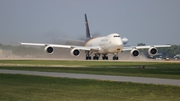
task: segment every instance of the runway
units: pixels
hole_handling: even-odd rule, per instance
[[[152,84],[163,85],[167,85],[180,86],[180,80],[170,79],[151,78],[139,77],[120,76],[116,76],[102,75],[86,74],[81,74],[69,73],[65,73],[49,72],[45,72],[31,71],[15,70],[10,70],[0,69],[0,73],[3,74],[17,74],[32,75],[41,76],[58,77],[68,78],[81,79],[87,79],[100,80],[107,81],[124,82],[132,82],[137,83]]]

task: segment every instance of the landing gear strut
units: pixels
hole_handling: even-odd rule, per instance
[[[86,60],[91,60],[91,56],[89,56],[93,53],[91,52],[90,54],[90,51],[86,51],[85,54],[86,52]]]

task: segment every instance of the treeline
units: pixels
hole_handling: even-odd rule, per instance
[[[162,54],[172,57],[178,54],[180,54],[180,45],[172,45],[171,47],[167,48],[158,48],[158,52],[160,53],[164,53]]]

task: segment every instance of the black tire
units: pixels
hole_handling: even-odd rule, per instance
[[[94,55],[93,60],[96,60],[96,57]]]
[[[117,60],[120,58],[116,57],[116,61]]]
[[[113,60],[116,60],[116,57],[114,55]]]
[[[105,57],[102,57],[103,60],[105,60]]]
[[[91,57],[89,55],[89,60],[91,60]]]

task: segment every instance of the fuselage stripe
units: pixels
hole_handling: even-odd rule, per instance
[[[95,39],[99,38],[101,37],[95,37],[97,38],[92,38],[86,41],[84,45],[85,46],[87,46],[89,42]]]

